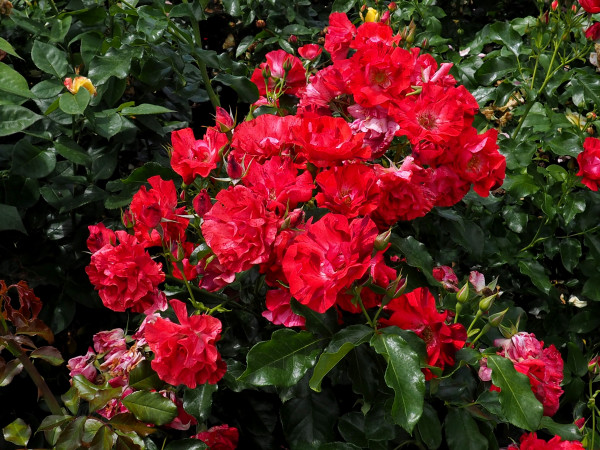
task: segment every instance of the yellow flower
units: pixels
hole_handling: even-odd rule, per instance
[[[77,76],[75,79],[67,78],[64,81],[64,85],[72,94],[76,94],[79,90],[81,88],[88,90],[90,94],[96,96],[97,92],[95,87],[89,78],[81,76]]]
[[[367,22],[378,22],[379,20],[379,15],[378,11],[371,7],[369,7],[365,16],[364,21]]]

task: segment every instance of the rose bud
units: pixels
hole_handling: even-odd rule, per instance
[[[212,208],[212,205],[210,197],[204,188],[193,200],[193,208],[197,215],[201,218]]]

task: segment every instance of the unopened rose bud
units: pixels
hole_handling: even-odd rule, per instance
[[[457,293],[456,296],[457,302],[463,304],[468,301],[469,295],[469,285],[467,281],[460,289]]]
[[[230,153],[227,159],[227,173],[229,177],[233,180],[237,180],[242,178],[243,170],[241,165],[237,161],[232,153]]]
[[[175,252],[174,250],[173,255],[176,259],[176,261],[180,262],[181,261],[186,257],[185,252],[180,242],[177,242]]]
[[[389,284],[386,290],[386,297],[390,300],[400,297],[404,292],[407,286],[407,279],[403,278],[400,273],[397,278]]]
[[[426,49],[428,46],[428,39],[426,38],[424,38],[421,45],[421,48]]]
[[[268,65],[264,67],[261,72],[264,79],[268,81],[270,79],[271,75],[271,71]]]
[[[508,308],[503,311],[490,315],[488,319],[490,326],[495,327],[499,327],[501,324],[505,316],[509,309]]]
[[[289,36],[288,41],[288,42],[292,44],[296,44],[298,41],[298,40],[297,36],[296,36],[292,34],[292,35]]]
[[[82,88],[86,89],[91,95],[96,96],[97,92],[95,87],[89,78],[81,76],[78,76],[73,79],[69,78],[65,79],[63,85],[73,94],[75,94]]]
[[[397,8],[397,4],[394,2],[390,2],[388,6],[388,10],[391,11],[395,11]]]
[[[256,27],[260,29],[265,28],[266,24],[266,22],[264,20],[260,19],[256,21]]]
[[[210,197],[204,188],[193,200],[192,202],[195,213],[201,218],[212,208],[212,203]]]
[[[292,62],[290,57],[287,57],[284,61],[282,66],[285,73],[286,75],[292,68]]]
[[[498,294],[493,294],[480,300],[479,305],[479,307],[480,311],[485,312],[489,310],[493,304],[494,301],[497,295]]]
[[[588,366],[588,372],[595,375],[596,374],[600,373],[600,369],[599,364],[600,360],[600,356],[596,356],[589,361]]]
[[[379,20],[379,15],[378,11],[373,8],[369,7],[365,16],[364,21],[367,22],[378,22]]]
[[[588,127],[586,130],[587,134],[592,135],[596,132],[595,131],[593,127]]]
[[[382,233],[377,236],[374,242],[374,246],[375,250],[380,251],[384,250],[387,248],[390,241],[391,235],[391,228],[386,231]]]
[[[391,16],[389,11],[387,9],[382,15],[380,21],[380,22],[384,24],[389,25],[390,17]]]
[[[577,10],[576,6],[573,4],[571,8],[573,12],[576,12]]]
[[[554,12],[558,7],[558,0],[554,0],[551,4],[551,8]]]

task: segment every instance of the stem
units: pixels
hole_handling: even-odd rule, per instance
[[[17,346],[15,346],[12,342],[4,340],[4,344],[8,351],[20,361],[41,394],[53,415],[64,415],[64,414],[58,402],[45,381],[27,355]],[[4,326],[6,326],[6,322],[2,321]]]
[[[488,332],[491,327],[489,323],[487,323],[482,329],[475,339],[470,343],[472,345],[476,343],[482,336]]]
[[[481,310],[478,310],[473,320],[469,326],[467,330],[467,334],[469,333],[474,326],[477,321],[482,315],[483,314]]]
[[[357,299],[363,313],[366,318],[369,325],[371,327],[376,331],[377,329],[376,323],[373,322],[365,308],[359,293],[355,291],[354,294],[355,298]]]
[[[210,78],[209,78],[206,65],[196,54],[195,56],[196,62],[200,70],[203,81],[208,94],[212,104],[215,109],[220,106],[220,102],[218,97],[214,91],[210,82]],[[202,48],[202,39],[198,23],[193,14],[189,17],[191,22],[195,40],[198,47]],[[188,0],[183,0],[183,4],[188,4]]]
[[[595,408],[592,408],[592,432],[591,445],[591,449],[595,449],[595,445],[596,423],[596,417]],[[593,396],[593,390],[592,386],[593,382],[592,378],[590,375],[589,382],[589,394],[591,399]]]

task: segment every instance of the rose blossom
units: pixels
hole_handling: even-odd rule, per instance
[[[198,439],[204,442],[210,450],[234,450],[236,449],[239,437],[239,433],[237,429],[233,427],[229,427],[228,425],[213,426],[209,429],[192,436],[192,438]]]
[[[97,374],[97,371],[94,365],[96,359],[96,355],[90,346],[86,355],[70,358],[67,364],[67,367],[70,371],[69,375],[72,378],[78,375],[82,375],[87,379],[92,382],[94,382]]]
[[[600,186],[600,139],[589,137],[584,140],[583,150],[577,157],[577,161],[580,169],[576,175],[582,177],[582,183],[593,191],[597,191]]]
[[[600,12],[600,0],[579,0],[579,2],[581,6],[586,12],[594,14]]]
[[[508,450],[585,450],[580,441],[563,441],[560,436],[554,436],[551,440],[547,442],[540,438],[538,438],[536,432],[524,433],[521,437],[519,446],[513,444],[508,447]]]
[[[151,363],[152,368],[156,371],[160,379],[175,386],[183,384],[193,389],[198,385],[207,383],[216,384],[225,373],[227,368],[216,347],[216,342],[220,339],[221,323],[217,318],[207,315],[195,315],[188,317],[185,304],[173,298],[170,302],[180,323],[175,323],[168,319],[157,318],[155,322],[146,324],[145,335],[148,344],[155,355],[155,359]]]

